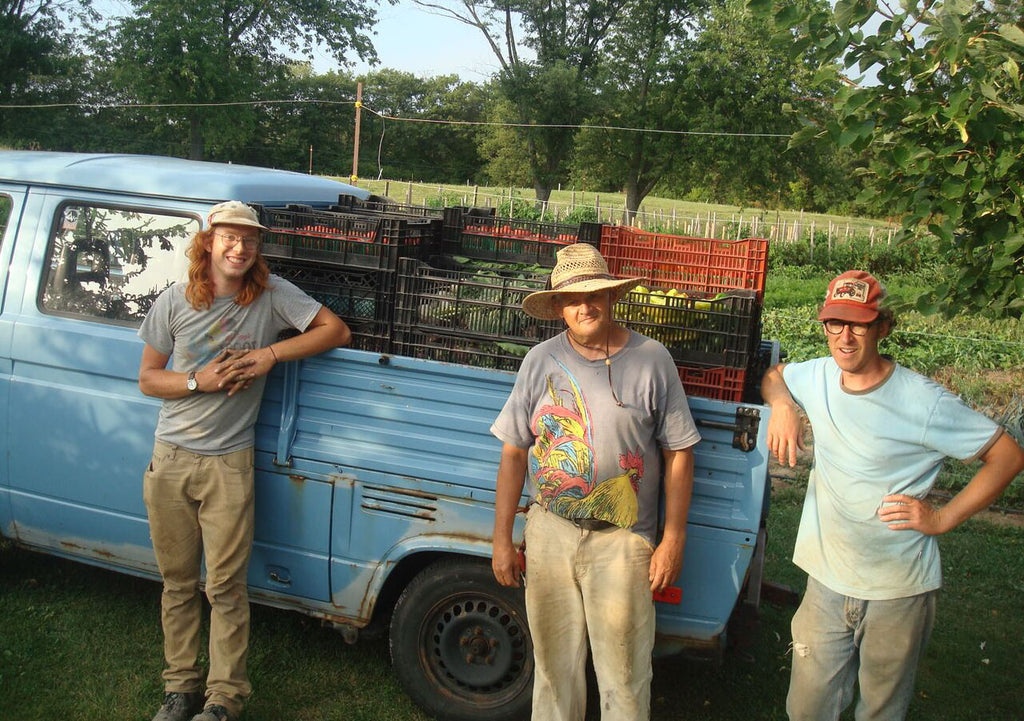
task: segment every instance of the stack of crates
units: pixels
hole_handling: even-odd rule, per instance
[[[515,371],[529,348],[561,331],[561,321],[538,321],[521,312],[522,301],[529,293],[545,288],[559,249],[581,241],[599,247],[614,277],[641,277],[644,287],[625,296],[616,307],[616,315],[627,327],[662,342],[670,350],[688,394],[742,402],[760,347],[760,318],[767,267],[767,240],[756,238],[732,241],[670,235],[596,223],[564,224],[497,218],[492,210],[460,207],[440,209],[404,205],[377,198],[361,200],[343,196],[328,209],[294,205],[260,209],[263,222],[268,228],[262,250],[273,272],[295,283],[342,317],[353,330],[353,345],[360,349]]]
[[[397,354],[506,370],[517,370],[529,348],[559,332],[561,324],[555,321],[541,321],[526,315],[520,308],[527,294],[546,288],[547,273],[540,274],[519,270],[513,265],[492,264],[487,268],[460,264],[446,258],[433,258],[429,264],[412,258],[404,258],[399,261],[398,288],[395,305],[393,351]]]
[[[755,238],[733,241],[689,237],[647,232],[624,226],[603,226],[600,249],[614,276],[642,278],[643,288],[627,295],[617,309],[619,318],[634,330],[662,341],[673,355],[683,384],[689,394],[731,401],[742,401],[757,357],[761,339],[760,319],[767,271],[767,239]]]
[[[565,224],[498,218],[492,209],[457,207],[445,209],[441,248],[444,253],[427,261],[410,258],[400,259],[392,349],[396,354],[506,370],[517,370],[529,348],[561,331],[561,322],[534,320],[521,311],[522,300],[530,293],[545,288],[559,249],[582,240],[597,246],[601,240],[599,223]]]
[[[294,283],[343,318],[352,330],[354,348],[390,353],[398,261],[406,257],[429,257],[437,252],[440,239],[441,218],[398,213],[378,212],[371,208],[342,207],[318,208],[302,205],[289,205],[282,208],[260,207],[261,221],[266,227],[262,249],[271,271]]]

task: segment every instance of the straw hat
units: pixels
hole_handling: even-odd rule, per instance
[[[522,309],[528,315],[541,320],[556,320],[561,318],[561,314],[554,308],[554,300],[558,295],[566,293],[590,293],[603,290],[613,291],[615,302],[630,289],[641,283],[641,278],[616,278],[610,274],[606,261],[594,246],[584,243],[574,243],[558,251],[556,255],[556,264],[550,276],[550,290],[540,291],[532,293],[523,300]]]

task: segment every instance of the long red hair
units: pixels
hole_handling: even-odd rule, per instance
[[[186,254],[190,261],[188,272],[188,284],[186,290],[186,299],[194,309],[201,310],[211,308],[214,297],[214,287],[210,276],[211,254],[207,247],[208,242],[212,244],[213,228],[198,231],[194,236]],[[247,306],[256,300],[269,286],[269,268],[261,253],[257,250],[255,261],[244,277],[242,288],[236,296],[235,303],[241,306]]]

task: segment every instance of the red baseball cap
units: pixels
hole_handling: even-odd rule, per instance
[[[878,317],[881,302],[886,296],[885,288],[876,278],[867,272],[854,270],[842,273],[830,282],[825,296],[825,300],[818,316],[819,321],[834,319],[858,323],[870,323]]]

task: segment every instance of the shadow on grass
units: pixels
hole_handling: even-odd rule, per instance
[[[150,719],[160,703],[162,660],[158,584],[19,549],[0,540],[0,717],[17,721]],[[1020,640],[1024,635],[1024,529],[971,521],[942,540],[946,587],[940,598],[938,623],[919,675],[917,695],[908,719],[925,721],[1020,721],[1022,691],[1019,662]],[[254,605],[249,671],[255,689],[242,721],[421,720],[427,718],[406,698],[391,670],[385,638],[363,638],[355,646],[301,614]],[[728,651],[721,666],[675,658],[656,659],[652,689],[652,721],[716,719],[742,721],[783,719],[789,671],[789,624],[794,608],[763,604],[760,628],[748,647]],[[791,489],[775,494],[770,515],[766,578],[802,590],[804,575],[789,562],[803,494]],[[599,719],[599,702],[592,697],[588,719]]]

